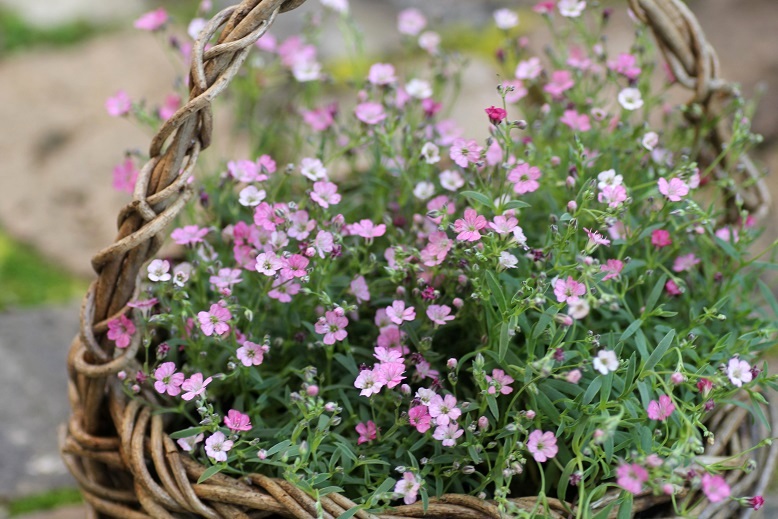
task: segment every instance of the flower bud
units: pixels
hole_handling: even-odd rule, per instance
[[[487,417],[485,416],[481,416],[478,420],[478,428],[483,431],[485,431],[489,426],[489,421]]]
[[[447,367],[449,370],[453,370],[457,368],[458,363],[456,358],[449,358],[447,362]]]
[[[257,457],[261,460],[265,460],[267,457],[267,451],[264,449],[260,449],[257,453]]]

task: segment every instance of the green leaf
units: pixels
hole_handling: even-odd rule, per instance
[[[590,404],[594,397],[599,391],[602,386],[603,380],[601,376],[598,376],[592,381],[583,396],[582,400],[582,404],[586,405]]]
[[[205,470],[202,475],[198,478],[197,483],[198,484],[202,483],[216,474],[222,471],[227,465],[214,465]]]
[[[658,364],[670,347],[675,336],[675,330],[671,329],[660,342],[656,348],[651,354],[642,370],[648,371],[653,369]]]
[[[758,280],[759,288],[763,296],[770,306],[774,314],[774,315],[778,316],[778,302],[770,289],[762,280]]]
[[[653,288],[645,305],[644,315],[650,313],[653,309],[660,296],[661,295],[668,277],[667,274],[663,274],[657,282]]]
[[[488,406],[492,414],[496,420],[499,420],[500,415],[498,406],[497,405],[496,398],[492,395],[486,395]]]
[[[523,201],[517,200],[511,200],[503,206],[504,211],[505,210],[516,209],[520,209],[524,208],[531,207],[531,205]]]
[[[625,341],[635,333],[640,328],[643,323],[642,319],[638,319],[633,321],[622,334],[619,341]]]
[[[507,352],[510,341],[509,328],[508,323],[502,322],[500,330],[499,344],[498,355],[499,360],[501,363],[504,359]]]
[[[178,439],[187,438],[198,434],[205,431],[208,428],[204,426],[200,426],[196,427],[192,427],[175,432],[169,435],[171,439]]]
[[[632,517],[633,495],[628,492],[622,492],[621,503],[617,517],[617,519],[629,519]]]
[[[473,191],[464,191],[459,193],[460,196],[476,201],[488,208],[493,209],[492,200],[488,197],[481,193]]]
[[[367,502],[371,507],[374,500],[394,487],[396,480],[390,477],[388,477],[373,493],[368,500]]]
[[[273,446],[267,450],[267,457],[271,456],[287,448],[293,444],[290,440],[283,440],[283,441]]]
[[[598,513],[593,519],[605,519],[609,517],[611,511],[615,505],[615,503],[612,503]]]
[[[339,516],[338,515],[338,519],[349,519],[362,509],[362,507],[358,505],[351,508]]]
[[[485,273],[486,282],[491,294],[496,300],[498,308],[503,315],[507,312],[508,304],[505,295],[497,278],[491,270],[486,270]]]

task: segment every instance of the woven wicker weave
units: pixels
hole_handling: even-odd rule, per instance
[[[200,516],[209,518],[286,517],[309,519],[317,517],[316,502],[288,482],[255,474],[240,481],[217,473],[203,484],[195,483],[205,468],[186,456],[181,456],[175,443],[165,432],[165,419],[125,396],[115,374],[138,367],[139,336],[117,357],[112,341],[106,340],[107,322],[129,311],[126,305],[136,291],[139,269],[158,251],[166,228],[193,194],[188,182],[201,151],[210,145],[212,128],[211,101],[227,87],[256,41],[280,13],[299,7],[305,0],[245,0],[239,5],[225,9],[211,19],[192,50],[190,101],[165,122],[151,142],[148,162],[141,170],[132,201],[119,212],[116,243],[99,252],[91,262],[98,276],[83,300],[80,334],[73,340],[68,360],[71,418],[61,431],[61,452],[64,460],[79,484],[92,516],[129,518]],[[651,28],[678,81],[694,91],[693,99],[709,117],[733,91],[727,83],[718,78],[718,61],[691,12],[678,0],[628,0],[633,12]],[[750,423],[747,412],[739,407],[721,408],[709,419],[708,428],[716,433],[716,442],[707,449],[706,456],[728,456],[748,449],[769,435],[764,427]],[[360,510],[354,515],[360,519],[412,517],[500,518],[500,512],[495,504],[463,495],[446,495],[432,500],[425,514],[421,505],[400,506],[378,516]],[[751,214],[762,216],[767,210],[769,197],[756,169],[747,158],[740,169],[745,178],[735,179],[728,201],[730,219],[736,218],[738,200]],[[730,471],[734,495],[760,494],[765,488],[778,453],[778,444],[754,452],[759,470],[749,473]],[[325,518],[335,518],[356,505],[347,498],[332,493],[321,500]],[[634,511],[651,510],[655,518],[670,513],[664,496],[636,496]],[[736,503],[703,504],[695,511],[700,517],[725,519],[737,516]],[[724,121],[708,135],[708,143],[716,153],[728,139]],[[571,506],[549,499],[555,517],[566,517]],[[515,499],[516,504],[529,510],[536,504],[534,498]],[[618,493],[601,499],[595,506],[600,510],[618,497]],[[771,406],[765,410],[772,424],[778,422],[778,411]],[[205,44],[221,29],[217,44],[205,51]]]

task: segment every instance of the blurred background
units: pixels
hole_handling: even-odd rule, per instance
[[[169,11],[179,26],[185,28],[200,2],[193,0],[124,0],[116,3],[99,0],[0,0],[0,285],[0,403],[3,418],[0,422],[0,519],[9,516],[48,519],[84,516],[76,490],[57,453],[57,428],[67,417],[65,358],[71,337],[77,332],[79,299],[91,279],[90,257],[114,240],[116,214],[130,196],[112,189],[112,171],[129,149],[146,149],[151,133],[124,120],[108,117],[103,102],[121,89],[150,106],[160,106],[173,90],[184,69],[163,38],[132,28],[132,22],[142,13],[161,6]],[[519,27],[537,53],[542,53],[544,24],[530,11],[534,2],[519,0],[350,0],[351,10],[366,35],[367,53],[379,58],[401,47],[395,23],[397,11],[413,5],[423,10],[446,41],[454,41],[471,58],[460,105],[452,113],[473,137],[485,137],[482,108],[496,103],[493,59],[484,40],[495,36],[491,13],[500,6],[518,10],[521,21]],[[760,98],[753,128],[765,138],[754,156],[766,169],[778,170],[778,0],[688,0],[719,56],[724,77],[740,83],[746,96]],[[608,45],[612,52],[628,51],[634,28],[626,13],[626,1],[610,0],[615,10],[608,34]],[[205,155],[239,157],[241,142],[227,138],[230,113],[217,111],[214,149]],[[303,12],[280,16],[271,33],[282,38],[295,32]],[[338,60],[340,38],[325,38],[324,56]],[[778,237],[778,211],[770,214],[764,244]],[[778,172],[766,177],[773,193],[778,193]],[[319,0],[308,0],[302,11],[320,10]],[[778,507],[763,511],[763,517],[778,517]]]

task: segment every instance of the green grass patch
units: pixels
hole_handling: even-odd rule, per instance
[[[24,497],[10,501],[7,506],[9,514],[12,517],[34,512],[53,509],[63,506],[77,504],[83,502],[80,492],[76,489],[72,488],[61,488],[42,493]]]
[[[83,294],[89,284],[84,280],[70,274],[43,258],[30,247],[17,242],[0,230],[0,299],[0,310],[12,306],[28,306],[56,302],[63,302]]]

